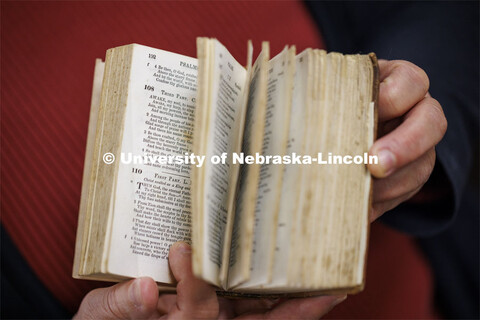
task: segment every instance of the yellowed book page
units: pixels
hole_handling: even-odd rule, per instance
[[[302,162],[299,172],[299,176],[298,191],[299,195],[293,212],[290,238],[289,249],[288,270],[287,274],[289,281],[289,287],[301,286],[301,278],[299,275],[299,269],[301,262],[301,258],[302,252],[298,252],[301,247],[304,234],[303,228],[303,210],[307,197],[307,189],[310,178],[309,174],[312,164]],[[313,89],[313,84],[315,65],[315,61],[312,50],[307,50],[306,53],[308,61],[308,65],[305,83],[306,87],[307,96],[305,100],[303,123],[299,125],[303,127],[302,151],[300,155],[303,159],[304,156],[309,155],[309,143],[312,129]]]
[[[82,259],[79,272],[83,276],[100,272],[102,261],[102,257],[105,247],[105,235],[108,223],[108,213],[113,205],[110,201],[115,182],[113,178],[117,176],[118,170],[118,165],[105,166],[101,156],[108,152],[118,156],[121,151],[121,139],[124,125],[127,94],[126,88],[128,84],[130,76],[133,45],[127,45],[107,50],[105,61],[105,68],[95,136],[95,143],[90,172],[90,181],[86,182],[89,186],[86,217],[84,222],[86,227],[83,239]]]
[[[283,157],[286,151],[290,120],[290,113],[293,84],[295,48],[285,47],[282,52],[269,61],[267,96],[267,106],[265,119],[264,138],[261,155],[264,163],[261,165],[255,214],[254,237],[252,255],[250,279],[237,288],[265,286],[271,281],[273,260],[274,256],[278,213],[280,201],[280,193],[284,166]]]
[[[233,227],[228,286],[233,287],[249,279],[250,272],[253,237],[254,218],[260,167],[259,164],[254,164],[242,165],[239,174],[239,184],[236,203],[235,214],[235,218]],[[262,50],[257,59],[253,67],[249,90],[249,97],[247,107],[242,147],[242,152],[245,156],[260,153],[262,148],[266,109],[267,89],[267,78],[269,54],[269,44],[264,42],[262,45]]]
[[[197,66],[196,59],[135,44],[133,52],[132,71],[129,86],[121,158],[114,161],[119,161],[118,182],[116,186],[113,222],[106,271],[115,275],[128,277],[149,276],[159,282],[171,283],[173,279],[170,274],[168,264],[168,253],[170,245],[179,240],[190,242],[190,163],[184,158],[191,150],[191,144],[195,103]],[[202,158],[194,158],[189,161],[202,165]]]
[[[360,112],[366,119],[367,126],[366,143],[362,146],[364,150],[369,150],[373,144],[375,139],[376,133],[375,104],[378,101],[372,101],[378,93],[378,88],[375,88],[369,84],[377,81],[378,71],[374,68],[371,57],[359,56],[360,64],[360,74],[364,75],[359,83],[360,93],[360,101],[370,101],[367,106],[364,104],[360,104],[360,110],[365,109],[364,113]],[[359,217],[360,237],[359,249],[357,253],[358,265],[356,271],[355,283],[363,288],[365,280],[365,272],[368,242],[369,224],[369,214],[371,209],[372,185],[372,176],[366,167],[362,174],[365,176],[364,190],[366,191],[362,198],[361,216]],[[376,58],[373,54],[376,66]]]
[[[331,53],[327,55],[325,63],[325,76],[324,81],[325,85],[321,102],[323,106],[321,127],[323,132],[318,146],[318,150],[324,157],[329,153],[336,152],[338,147],[337,140],[341,133],[344,134],[342,124],[339,119],[342,114],[342,101],[343,97],[338,94],[342,88],[341,79],[342,55],[335,53]],[[327,165],[322,168],[319,168],[322,182],[318,181],[321,186],[315,195],[316,207],[318,213],[316,227],[317,243],[317,257],[314,259],[317,267],[322,270],[314,270],[314,275],[320,274],[324,278],[325,266],[331,263],[330,260],[326,261],[322,255],[329,245],[336,245],[328,240],[332,233],[341,232],[338,230],[329,230],[331,220],[337,217],[328,214],[339,204],[335,198],[337,189],[334,189],[338,180],[338,166],[334,165]],[[318,283],[312,281],[317,287]],[[325,199],[330,199],[330,201],[325,201]]]
[[[297,243],[297,248],[301,248],[301,250],[294,249],[299,253],[296,260],[299,264],[295,278],[301,281],[300,287],[308,288],[312,284],[309,280],[309,274],[303,267],[309,264],[307,260],[312,256],[311,251],[313,244],[311,238],[313,230],[312,225],[315,222],[317,209],[314,205],[313,200],[316,194],[316,184],[321,178],[318,173],[319,167],[314,161],[312,164],[304,166],[304,181],[303,196],[304,198],[303,205],[300,209],[301,218],[300,223],[300,239]],[[320,59],[319,50],[313,50],[313,79],[310,96],[311,100],[310,104],[311,106],[308,118],[309,123],[307,126],[308,130],[306,144],[305,154],[316,159],[318,150],[317,145],[318,140],[320,140],[323,133],[323,129],[319,120],[323,110],[320,105],[320,92],[319,87],[321,82],[323,82],[322,76],[323,72]]]
[[[213,48],[210,52],[213,56],[213,67],[211,89],[211,94],[208,131],[206,137],[206,160],[204,166],[204,184],[196,187],[202,188],[204,192],[203,199],[203,221],[201,221],[203,230],[203,239],[200,239],[203,250],[203,262],[201,277],[210,283],[220,286],[219,276],[222,260],[228,204],[228,192],[231,188],[230,179],[232,172],[231,154],[235,149],[237,137],[235,130],[239,125],[243,102],[243,92],[246,86],[246,79],[247,71],[242,65],[238,63],[223,45],[213,38],[209,45]]]
[[[338,158],[361,156],[368,151],[373,131],[370,106],[372,80],[368,68],[362,71],[358,56],[344,56],[337,53],[331,53],[326,56],[325,92],[321,87],[320,91],[325,99],[320,101],[324,111],[318,119],[320,121],[319,127],[322,132],[322,140],[318,141],[317,147],[320,152],[316,169],[317,184],[314,194],[314,204],[310,209],[311,223],[314,227],[315,233],[311,233],[306,241],[317,243],[316,250],[307,249],[308,254],[303,255],[301,271],[309,276],[302,279],[303,285],[318,289],[351,288],[361,286],[363,279],[363,269],[366,239],[370,176],[364,164],[330,162],[333,156]]]
[[[281,287],[286,286],[290,246],[290,241],[293,219],[299,196],[301,171],[303,166],[296,164],[285,164],[281,192],[278,219],[272,281],[270,287]],[[309,58],[308,51],[304,51],[295,57],[295,68],[294,87],[292,95],[292,103],[287,145],[286,154],[290,155],[294,154],[299,155],[303,154],[303,145],[306,116],[305,103],[307,96],[307,81]]]
[[[94,149],[95,137],[101,94],[105,63],[100,59],[96,59],[95,64],[91,103],[89,121],[86,148],[82,184],[81,196],[77,232],[77,236],[73,269],[73,277],[79,278],[79,270],[81,258],[84,238],[83,236],[84,232],[88,232],[85,225],[85,220],[87,212],[87,208],[89,185],[92,163]]]
[[[341,267],[338,271],[337,282],[339,286],[353,285],[358,286],[363,286],[363,273],[366,244],[371,176],[365,164],[353,164],[341,164],[342,174],[352,180],[343,185],[345,191],[344,198],[344,208],[342,214],[344,218],[340,224],[344,233],[342,241],[343,246],[339,259]],[[373,142],[373,105],[370,101],[372,95],[371,86],[373,75],[373,71],[370,58],[364,55],[348,55],[344,57],[347,71],[346,84],[347,96],[350,98],[346,105],[345,121],[349,124],[349,134],[343,137],[341,154],[346,154],[364,157]]]
[[[296,215],[294,234],[291,236],[294,241],[294,247],[291,252],[296,255],[290,261],[292,276],[295,281],[293,284],[296,286],[303,287],[302,283],[304,276],[300,268],[307,252],[306,244],[307,228],[309,221],[309,208],[311,207],[312,193],[312,185],[315,180],[315,164],[305,162],[302,166],[302,172],[300,190],[300,197]],[[314,50],[312,50],[310,68],[308,74],[306,109],[305,135],[303,156],[313,157],[314,150],[312,144],[317,139],[316,132],[316,118],[319,110],[316,102],[318,98],[317,86],[319,79],[318,60]]]
[[[198,71],[197,84],[197,94],[196,101],[192,152],[203,156],[206,152],[206,136],[208,132],[209,113],[211,94],[212,70],[212,55],[208,53],[210,49],[209,38],[201,37],[197,37],[197,44]],[[203,250],[203,240],[204,235],[203,224],[203,206],[204,190],[202,186],[204,185],[204,167],[191,166],[191,177],[192,183],[191,190],[192,212],[192,265],[193,273],[199,277],[202,276],[204,255]]]
[[[220,283],[222,288],[226,290],[228,286],[228,275],[232,235],[233,231],[234,215],[236,194],[239,171],[240,167],[240,163],[231,163],[232,169],[230,170],[231,174],[229,181],[227,217],[227,221],[223,249],[222,266],[220,272]],[[246,66],[247,72],[245,79],[245,90],[243,90],[243,94],[240,113],[239,117],[239,121],[236,122],[237,126],[234,130],[236,136],[235,144],[232,151],[236,153],[241,153],[241,148],[244,129],[249,89],[248,91],[250,77],[252,70],[252,61],[253,49],[252,42],[248,40],[247,47],[247,62]]]
[[[320,241],[322,241],[321,234],[318,230],[320,229],[318,214],[321,214],[320,206],[316,201],[325,201],[323,194],[324,188],[326,184],[323,178],[325,174],[325,170],[329,170],[328,166],[314,164],[311,171],[310,192],[310,206],[306,209],[304,227],[305,233],[302,247],[304,248],[303,254],[301,271],[303,286],[306,288],[312,288],[315,284],[311,277],[315,272],[318,267],[316,264],[317,260],[317,249]],[[312,133],[315,138],[311,140],[311,148],[310,152],[317,158],[319,152],[322,152],[327,142],[326,140],[328,136],[324,131],[327,130],[330,119],[328,115],[336,110],[331,108],[325,108],[324,98],[325,100],[326,72],[326,52],[323,50],[314,50],[314,55],[317,62],[316,64],[317,68],[316,74],[319,75],[314,88],[314,106],[317,111],[312,120],[314,121],[314,132]]]

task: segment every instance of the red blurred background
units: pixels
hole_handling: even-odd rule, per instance
[[[1,2],[1,222],[23,256],[38,278],[71,313],[75,312],[83,296],[91,289],[105,284],[92,281],[74,280],[71,275],[89,110],[95,58],[103,58],[108,48],[131,43],[138,43],[195,57],[195,37],[200,36],[217,37],[241,63],[245,63],[247,39],[252,39],[257,54],[262,40],[270,40],[272,57],[287,44],[295,44],[298,52],[308,47],[323,48],[322,36],[303,3],[296,1],[270,2],[98,2]],[[350,297],[326,317],[333,318],[427,318],[433,317],[432,282],[429,268],[412,239],[374,222],[371,232],[366,288],[364,292]],[[22,288],[27,295],[30,288]]]

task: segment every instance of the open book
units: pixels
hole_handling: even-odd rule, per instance
[[[371,177],[363,161],[376,135],[376,100],[378,89],[378,69],[375,55],[345,55],[310,49],[297,54],[294,47],[288,47],[271,59],[267,42],[253,64],[250,42],[246,67],[237,62],[222,44],[215,39],[197,38],[198,59],[135,44],[114,48],[107,51],[105,62],[96,62],[73,274],[75,278],[118,281],[139,276],[150,276],[164,289],[175,289],[175,281],[168,268],[168,250],[174,242],[182,240],[192,244],[194,274],[230,294],[278,294],[301,295],[336,292],[353,293],[363,288],[368,235],[368,218],[371,205]]]

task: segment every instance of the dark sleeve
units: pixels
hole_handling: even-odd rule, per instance
[[[4,228],[0,223],[1,263],[1,278],[0,287],[1,291],[0,300],[1,305],[0,314],[0,319],[68,319],[72,316],[47,289],[34,273],[21,254]]]
[[[478,144],[479,50],[479,2],[322,2],[306,2],[320,29],[328,49],[345,53],[362,53],[375,52],[379,58],[408,60],[423,68],[430,78],[430,94],[442,104],[448,123],[448,129],[446,135],[436,148],[437,160],[433,174],[438,182],[444,181],[445,189],[449,190],[448,196],[435,203],[420,206],[406,203],[387,213],[382,217],[384,221],[403,231],[424,236],[436,233],[447,227],[453,220],[458,210],[473,163],[474,151]]]

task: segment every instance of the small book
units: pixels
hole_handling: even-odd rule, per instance
[[[376,55],[347,55],[315,49],[307,49],[297,54],[294,46],[287,46],[271,59],[268,41],[264,43],[254,63],[252,43],[248,42],[246,67],[239,63],[217,39],[197,38],[197,58],[134,44],[108,49],[104,62],[96,60],[77,234],[73,274],[74,278],[116,281],[150,275],[164,291],[175,291],[175,281],[169,269],[168,254],[170,246],[177,241],[192,243],[193,274],[215,286],[223,295],[266,296],[302,296],[333,293],[354,293],[363,289],[371,203],[372,179],[367,169],[368,151],[376,136],[376,105],[379,83]]]

